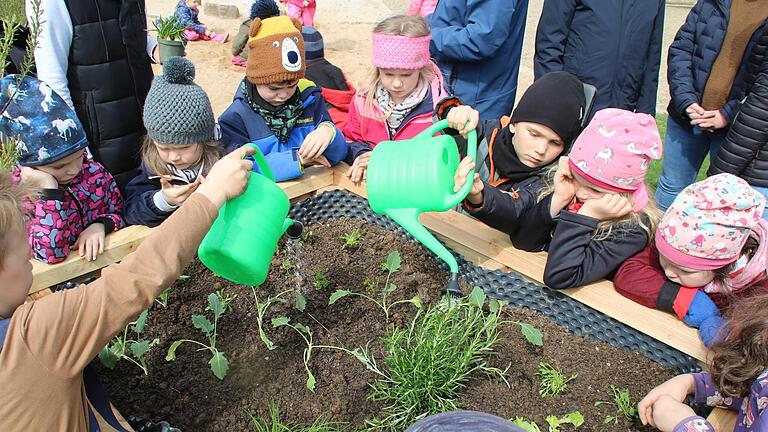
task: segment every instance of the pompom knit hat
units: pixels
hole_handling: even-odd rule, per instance
[[[150,138],[158,143],[187,145],[205,142],[214,140],[215,122],[209,98],[203,89],[194,83],[195,73],[195,68],[192,62],[182,57],[171,57],[164,62],[162,75],[155,77],[145,102],[143,117],[144,124]]]
[[[749,186],[746,181],[730,174],[719,174],[687,187],[678,195],[662,219],[656,231],[655,240],[656,247],[661,254],[678,265],[698,270],[713,270],[721,268],[737,260],[751,232],[760,221],[765,204],[765,198]]]
[[[278,6],[274,0],[256,0],[251,4],[250,11],[250,20],[257,18],[264,19],[281,15],[280,14],[280,11]]]
[[[513,123],[524,122],[531,122],[546,126],[553,130],[565,143],[566,151],[578,134],[581,122],[585,114],[586,106],[583,85],[574,75],[563,71],[558,71],[545,74],[528,87],[510,116]]]
[[[265,19],[255,18],[251,25],[250,36],[247,44],[248,50],[248,58],[246,66],[246,77],[252,84],[266,84],[297,80],[304,78],[306,66],[304,58],[305,57],[304,42],[301,32],[302,26],[298,20],[284,16],[278,16]]]
[[[310,26],[304,26],[302,29],[302,35],[304,40],[305,52],[305,56],[307,61],[309,61],[324,58],[324,44],[322,35],[318,30]]]
[[[648,202],[648,195],[645,183],[645,177],[651,160],[659,160],[662,155],[662,143],[654,118],[647,114],[635,113],[621,109],[609,108],[598,111],[584,130],[577,138],[569,155],[569,163],[571,170],[595,186],[615,192],[632,193],[635,213],[641,211]]]
[[[34,167],[51,164],[87,147],[88,141],[84,130],[74,110],[68,106],[64,100],[45,83],[33,77],[16,75],[9,75],[0,80],[0,109],[7,107],[0,117],[0,136],[18,139],[19,158],[18,163],[22,166]]]

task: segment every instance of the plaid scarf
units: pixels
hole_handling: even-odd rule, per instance
[[[402,102],[395,104],[392,100],[390,93],[385,89],[381,83],[378,83],[375,92],[376,99],[379,104],[381,111],[387,116],[386,120],[391,137],[399,129],[405,119],[417,105],[421,103],[425,98],[429,89],[429,85],[421,78],[416,87]]]
[[[258,93],[255,85],[253,85],[245,77],[241,83],[241,89],[249,106],[259,115],[263,118],[271,132],[282,142],[287,142],[291,132],[296,123],[303,112],[303,105],[298,88],[293,96],[282,105],[278,107],[273,106],[262,98]]]

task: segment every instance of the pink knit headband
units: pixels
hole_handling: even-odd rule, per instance
[[[375,67],[387,69],[419,69],[431,63],[429,50],[430,35],[415,37],[411,37],[399,35],[391,35],[372,33],[372,62]]]

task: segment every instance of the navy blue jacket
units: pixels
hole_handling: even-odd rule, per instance
[[[138,169],[137,176],[132,179],[126,187],[126,199],[123,211],[124,218],[127,225],[145,225],[150,227],[154,227],[160,224],[174,212],[172,211],[167,212],[158,208],[154,203],[153,198],[156,192],[162,189],[159,179],[148,179],[156,174],[147,168],[143,161]]]
[[[464,103],[478,110],[482,120],[497,119],[511,112],[515,99],[527,10],[529,0],[441,0],[430,18],[431,34],[430,52],[443,73],[447,91],[456,96]]]
[[[667,109],[671,119],[675,120],[681,127],[690,129],[690,119],[686,112],[687,107],[694,103],[700,103],[710,72],[724,41],[730,9],[731,0],[699,0],[690,12],[685,22],[680,29],[669,49],[668,62],[668,78],[671,99]],[[734,82],[730,98],[721,111],[730,124],[739,109],[739,98],[745,63],[756,39],[763,33],[768,26],[767,22],[751,36],[751,40],[743,56],[742,64]],[[724,134],[728,129],[718,132]]]
[[[611,107],[655,115],[659,70],[661,58],[665,0],[545,0],[536,35],[536,50],[534,62],[535,80],[547,73],[564,70],[574,75],[583,82],[596,86],[598,90],[592,112]]]
[[[309,80],[301,79],[298,85],[300,96],[304,103],[304,108],[299,120],[293,128],[287,142],[280,141],[271,131],[262,117],[251,108],[239,87],[232,103],[219,119],[225,151],[228,153],[247,143],[254,143],[260,148],[274,174],[276,181],[283,181],[300,177],[303,173],[297,153],[307,135],[316,129],[320,123],[327,122],[333,125],[319,87]],[[348,149],[344,136],[334,125],[337,134],[323,154],[333,166],[346,157]],[[259,169],[254,165],[256,172]]]

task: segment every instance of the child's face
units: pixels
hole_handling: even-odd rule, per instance
[[[283,105],[294,95],[297,90],[298,81],[290,81],[281,83],[259,84],[255,85],[258,93],[260,97],[272,105],[278,107]]]
[[[379,76],[383,87],[390,95],[395,104],[402,102],[411,94],[418,85],[420,74],[419,70],[399,69],[382,69],[379,69]]]
[[[548,127],[540,124],[527,122],[520,122],[508,125],[513,135],[513,145],[519,160],[526,166],[532,168],[542,167],[548,165],[556,159],[564,150],[565,144],[558,134]]]
[[[0,272],[0,277],[3,287],[0,291],[0,316],[7,318],[11,315],[16,308],[24,302],[32,284],[32,265],[30,261],[30,248],[24,232],[18,231],[7,239],[6,252]]]
[[[708,284],[714,279],[715,275],[714,271],[706,270],[696,270],[680,266],[674,263],[659,252],[659,258],[660,264],[664,271],[667,278],[671,281],[686,287],[702,287]]]
[[[580,175],[574,172],[571,173],[576,181],[574,182],[575,188],[575,196],[578,201],[583,203],[589,200],[598,199],[607,194],[616,194],[616,192],[604,189],[592,184]]]
[[[49,174],[57,181],[59,185],[65,185],[71,182],[74,178],[81,171],[83,163],[83,154],[85,150],[81,150],[51,164],[40,166],[34,168]]]
[[[178,145],[176,144],[163,144],[155,143],[156,148],[160,157],[164,162],[172,165],[178,169],[186,169],[195,165],[200,159],[202,155],[203,147],[201,144]]]

